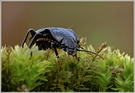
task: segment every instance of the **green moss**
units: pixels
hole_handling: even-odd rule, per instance
[[[23,48],[17,45],[13,48],[14,47],[7,48],[9,47],[2,47],[1,51],[2,53],[2,91],[37,91],[41,92],[50,91],[57,91],[68,92],[75,91],[77,92],[82,91],[86,92],[87,91],[93,92],[100,91],[109,92],[124,91],[133,92],[134,84],[134,80],[133,82],[134,75],[133,70],[134,64],[133,61],[135,60],[128,55],[124,53],[120,53],[120,49],[112,50],[110,46],[105,47],[104,48],[102,44],[97,51],[90,45],[91,46],[86,46],[85,43],[81,43],[81,44],[85,49],[97,52],[99,51],[99,53],[104,59],[100,58],[99,56],[95,57],[95,55],[84,52],[78,52],[77,54],[80,60],[79,62],[76,58],[75,58],[71,56],[68,56],[66,52],[65,53],[62,49],[58,49],[59,57],[61,58],[57,59],[55,55],[54,51],[50,49],[46,50],[47,51],[41,50],[39,51],[37,46],[34,45],[30,50],[26,44],[25,44]],[[82,42],[84,42],[83,39]]]

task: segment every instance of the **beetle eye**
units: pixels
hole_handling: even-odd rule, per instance
[[[66,47],[63,43],[61,46],[63,48],[67,48],[67,45]]]
[[[67,46],[64,47],[67,48]]]

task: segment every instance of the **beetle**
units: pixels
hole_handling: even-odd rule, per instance
[[[49,27],[45,28],[42,28],[35,31],[36,30],[30,29],[29,29],[22,43],[22,48],[24,45],[24,44],[26,41],[30,32],[31,35],[30,42],[28,46],[29,48],[33,47],[31,46],[36,43],[36,44],[39,48],[40,51],[41,49],[45,50],[49,48],[54,48],[55,53],[57,57],[58,58],[59,58],[57,50],[57,48],[60,48],[67,52],[69,56],[70,55],[75,56],[77,59],[77,51],[81,51],[90,52],[99,56],[102,58],[101,56],[94,52],[93,52],[86,50],[83,49],[83,50],[78,49],[81,48],[79,44],[79,39],[76,35],[74,31],[72,29],[57,27]]]

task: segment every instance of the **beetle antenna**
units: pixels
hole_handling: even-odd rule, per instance
[[[97,53],[90,51],[86,50],[82,49],[84,50],[77,49],[77,51],[89,52],[98,56],[103,59],[105,59]]]

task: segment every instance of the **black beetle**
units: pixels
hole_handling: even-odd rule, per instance
[[[42,28],[36,31],[32,30],[34,29],[29,29],[22,43],[22,47],[26,41],[29,34],[30,32],[31,34],[30,42],[28,46],[29,47],[31,48],[32,45],[36,43],[36,44],[39,48],[39,50],[43,49],[46,50],[48,48],[52,48],[53,46],[56,56],[59,57],[58,54],[57,49],[55,48],[60,48],[67,52],[70,55],[77,57],[77,51],[81,51],[90,52],[99,56],[102,58],[101,56],[96,53],[86,50],[80,50],[79,47],[80,49],[79,43],[79,39],[76,35],[74,31],[71,29],[56,27],[50,27],[46,28]]]

